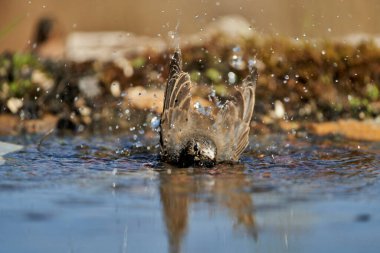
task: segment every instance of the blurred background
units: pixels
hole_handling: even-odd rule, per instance
[[[271,33],[296,37],[304,36],[313,37],[335,37],[355,33],[380,34],[380,1],[376,0],[359,1],[355,0],[237,0],[233,1],[225,0],[144,0],[134,1],[116,0],[112,1],[88,0],[77,1],[71,0],[62,1],[48,0],[28,0],[22,1],[0,0],[0,51],[7,50],[23,50],[30,44],[35,25],[41,17],[52,17],[56,19],[60,28],[57,32],[62,35],[75,31],[129,31],[140,35],[161,36],[166,36],[167,32],[174,29],[178,20],[180,24],[180,33],[192,33],[200,30],[208,23],[220,16],[231,14],[241,15],[247,19],[258,32]]]

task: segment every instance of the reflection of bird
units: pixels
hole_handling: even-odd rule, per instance
[[[188,214],[193,208],[191,207],[197,203],[207,204],[210,210],[218,210],[225,214],[226,209],[228,214],[227,218],[234,222],[233,228],[244,232],[249,236],[256,240],[258,237],[258,230],[255,218],[255,206],[253,200],[254,195],[249,190],[253,184],[248,175],[244,173],[245,169],[243,165],[237,164],[221,164],[216,166],[217,175],[210,175],[203,170],[195,168],[191,174],[188,170],[177,169],[168,174],[166,172],[160,173],[160,193],[163,215],[167,231],[169,242],[169,252],[174,253],[181,252],[182,243],[190,224],[198,224],[190,219],[192,215]]]
[[[232,101],[227,101],[215,115],[205,115],[191,107],[191,96],[190,92],[192,84],[188,73],[182,71],[182,65],[181,54],[178,49],[172,58],[170,66],[170,72],[165,93],[164,106],[161,122],[161,131],[160,140],[162,152],[161,153],[162,157],[165,161],[186,167],[191,165],[206,166],[212,166],[216,163],[228,161],[237,161],[248,144],[251,116],[252,118],[255,100],[255,92],[257,77],[257,73],[255,69],[244,79],[242,85],[236,87],[236,91],[233,97]]]

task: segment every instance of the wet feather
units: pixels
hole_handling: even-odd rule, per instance
[[[250,125],[254,107],[257,76],[256,70],[252,70],[240,86],[238,86],[232,100],[226,102],[220,110],[213,116],[206,116],[191,107],[191,91],[192,85],[189,74],[182,71],[182,65],[181,54],[178,49],[172,58],[170,65],[170,71],[165,94],[164,103],[164,107],[161,119],[161,130],[160,134],[161,152],[162,160],[182,166],[189,166],[193,165],[206,166],[211,166],[217,163],[224,162],[234,162],[238,161],[242,152],[244,151],[248,144]]]

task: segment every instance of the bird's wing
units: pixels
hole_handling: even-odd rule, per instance
[[[181,54],[179,50],[177,50],[172,58],[170,65],[170,71],[165,93],[164,106],[161,121],[161,133],[160,140],[162,148],[170,147],[174,147],[178,137],[176,133],[178,131],[176,127],[182,125],[187,125],[180,122],[184,121],[188,121],[187,115],[190,107],[191,97],[190,88],[191,90],[191,85],[190,76],[186,73],[182,71],[182,66]],[[169,142],[174,142],[170,144]]]
[[[189,108],[190,104],[190,93],[191,85],[190,78],[188,74],[182,71],[182,63],[181,54],[178,49],[173,56],[170,65],[170,71],[168,80],[166,88],[164,103],[163,114],[171,108],[179,107],[180,108]]]
[[[248,145],[249,139],[250,122],[252,117],[255,101],[255,93],[257,78],[257,72],[254,68],[249,75],[244,79],[242,85],[236,88],[235,101],[228,101],[218,113],[215,125],[218,129],[217,131],[220,136],[224,136],[223,140],[218,141],[217,146],[219,151],[217,159],[221,161],[237,161],[244,150]]]

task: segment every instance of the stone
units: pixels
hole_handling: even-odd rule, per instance
[[[14,114],[15,114],[22,108],[23,104],[23,100],[18,98],[12,97],[7,100],[7,108]]]
[[[361,121],[350,119],[346,120],[339,120],[335,122],[313,123],[309,124],[308,129],[313,133],[319,135],[338,134],[353,140],[372,141],[380,141],[380,123],[373,121],[367,120],[369,121]]]
[[[109,62],[115,60],[115,59],[126,58],[133,56],[142,54],[145,52],[163,53],[167,48],[166,42],[159,38],[153,38],[145,36],[137,36],[131,33],[119,31],[114,31],[112,32],[74,32],[69,35],[66,42],[66,50],[65,54],[67,59],[76,62],[82,62],[94,60],[105,62]]]

